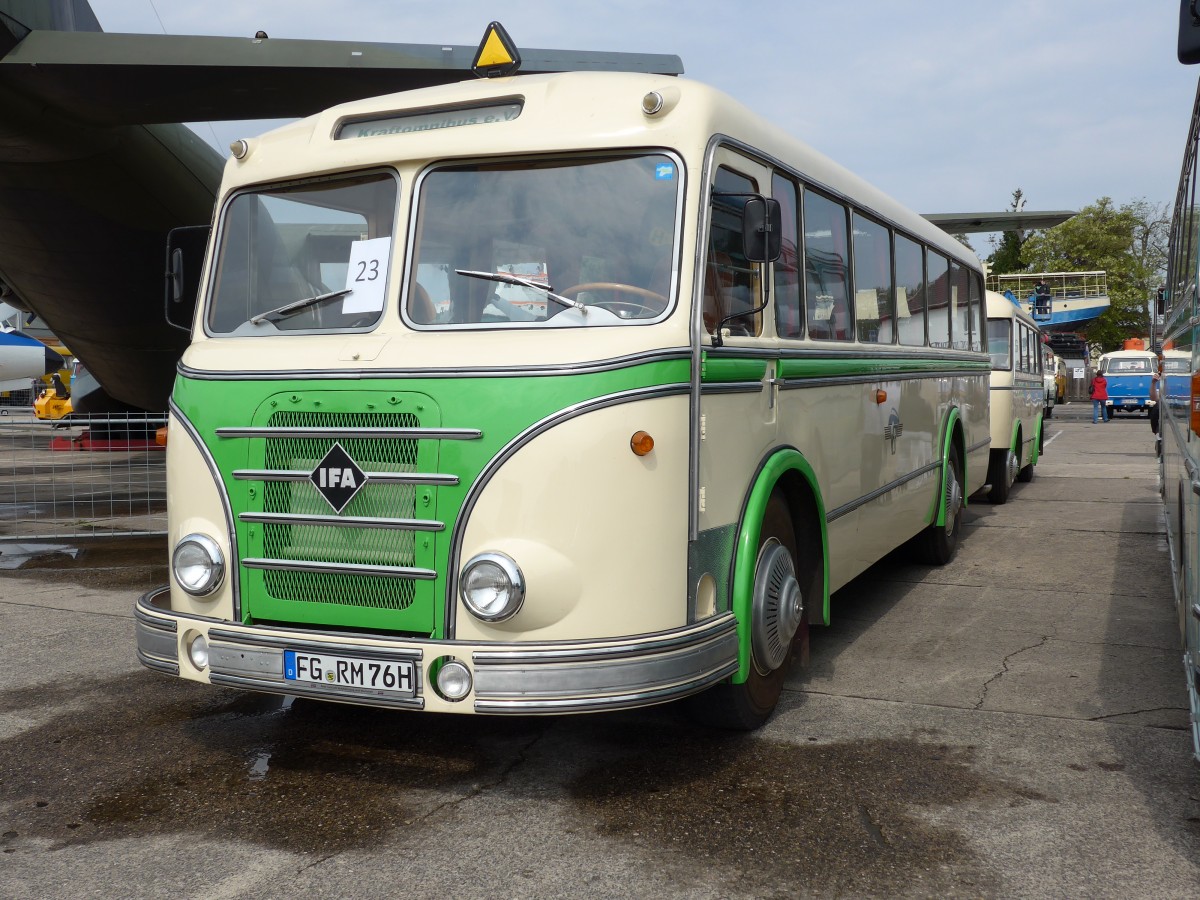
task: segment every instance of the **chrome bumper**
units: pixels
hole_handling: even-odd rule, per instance
[[[171,612],[167,587],[142,595],[135,608],[138,657],[144,666],[164,673],[249,690],[312,697],[346,703],[451,712],[530,715],[613,710],[657,704],[693,694],[723,680],[737,671],[738,641],[735,618],[730,612],[698,624],[663,632],[602,640],[473,644],[468,642],[421,640],[249,626]],[[384,692],[284,680],[284,650],[412,661],[418,674],[416,694],[410,698]],[[452,656],[468,664],[474,681],[470,696],[458,703],[439,697],[429,681],[430,663],[443,656]],[[203,672],[191,666],[183,640],[191,633],[204,634],[209,646],[209,665]]]

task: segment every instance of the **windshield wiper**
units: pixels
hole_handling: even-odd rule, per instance
[[[553,293],[551,286],[506,273],[455,269],[456,273],[464,276],[473,277],[514,285],[532,288],[543,292],[548,297],[563,305],[580,310],[585,316],[588,308],[584,303]]]
[[[346,288],[291,302],[248,319],[250,323],[255,325],[267,320],[275,321],[289,317],[309,307],[328,300],[343,296],[351,292],[354,288]]]

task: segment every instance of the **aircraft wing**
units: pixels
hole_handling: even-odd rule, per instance
[[[303,117],[344,101],[468,79],[477,47],[404,44],[36,30],[22,36],[6,35],[0,31],[0,92],[14,92],[88,124],[110,126],[206,121]],[[569,71],[625,71],[680,75],[684,66],[677,55],[555,50],[522,48],[522,74]]]
[[[930,214],[923,214],[924,218],[951,234],[980,233],[1027,230],[1049,228],[1068,220],[1077,214],[1075,211],[1001,211],[996,212]]]

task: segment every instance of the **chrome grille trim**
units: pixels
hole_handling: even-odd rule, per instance
[[[423,486],[454,486],[460,483],[459,476],[422,473],[365,472],[366,477],[371,481],[381,484],[403,484]],[[310,472],[295,470],[264,469],[260,470],[242,469],[233,471],[232,476],[235,480],[255,480],[269,482],[304,481],[310,478]]]
[[[360,427],[233,427],[216,429],[216,436],[224,438],[309,439],[314,438],[340,439],[449,440],[476,440],[482,438],[482,431],[477,429],[464,429]]]
[[[240,561],[242,566],[253,569],[291,571],[345,575],[367,575],[391,578],[419,580],[436,580],[437,571],[422,568],[381,565],[373,565],[327,562],[308,562],[283,559],[244,558]]]
[[[355,527],[373,529],[385,529],[408,530],[426,532],[439,532],[445,530],[445,524],[441,521],[398,518],[378,518],[374,517],[256,512],[252,513],[239,513],[238,520],[249,523],[266,524],[346,527]]]

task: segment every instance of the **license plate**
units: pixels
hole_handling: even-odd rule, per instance
[[[416,672],[413,662],[406,660],[386,660],[354,658],[321,653],[309,653],[285,649],[284,658],[284,675],[286,680],[303,683],[330,685],[390,692],[410,697],[416,693]]]

